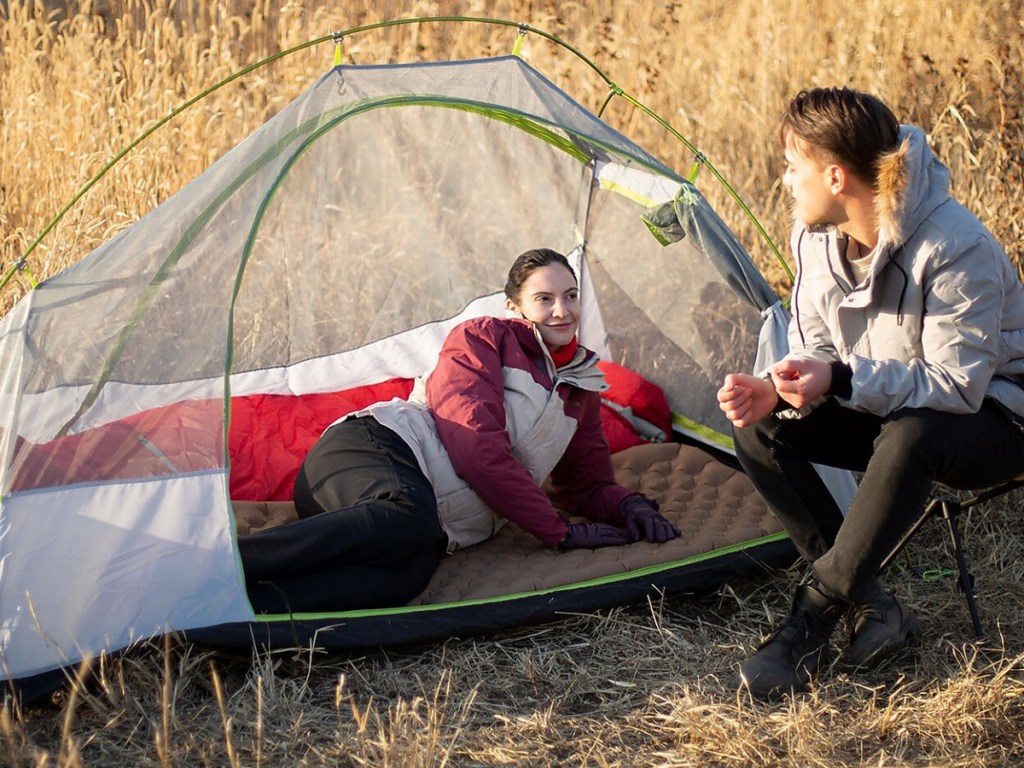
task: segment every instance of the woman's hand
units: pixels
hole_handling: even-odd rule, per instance
[[[680,535],[679,529],[658,512],[656,504],[639,495],[633,495],[625,498],[620,505],[620,511],[632,541],[646,540],[651,542],[660,543],[673,539]]]

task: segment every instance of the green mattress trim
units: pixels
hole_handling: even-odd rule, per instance
[[[742,552],[755,547],[784,540],[789,537],[784,531],[702,553],[683,559],[658,564],[588,580],[534,591],[514,593],[484,598],[474,598],[463,601],[338,612],[327,612],[284,614],[259,614],[254,619],[259,623],[270,623],[283,621],[370,617],[419,613],[442,610],[457,607],[493,604],[627,581],[637,578],[707,561],[719,557]]]

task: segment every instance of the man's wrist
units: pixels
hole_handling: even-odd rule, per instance
[[[764,380],[770,385],[776,398],[776,402],[772,408],[772,412],[775,413],[788,407],[788,405],[785,401],[779,394],[775,386],[771,372],[769,371],[764,373],[761,377]]]
[[[843,399],[849,399],[852,395],[852,378],[853,374],[852,367],[846,363],[839,361],[834,361],[829,364],[831,372],[831,381],[826,394]]]

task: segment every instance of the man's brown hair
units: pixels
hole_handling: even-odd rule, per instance
[[[898,140],[899,123],[891,110],[877,97],[851,89],[831,87],[802,90],[793,98],[782,118],[779,132],[781,143],[785,146],[795,137],[804,142],[806,151],[817,159],[842,165],[873,187],[877,186],[877,162],[881,155],[895,148]]]

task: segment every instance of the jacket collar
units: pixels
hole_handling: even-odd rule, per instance
[[[597,366],[598,358],[597,354],[579,344],[573,358],[568,364],[556,369],[549,351],[541,338],[539,330],[532,322],[519,318],[511,318],[513,328],[523,347],[531,353],[542,355],[549,375],[554,382],[565,382],[586,390],[601,392],[609,388],[603,374]]]
[[[928,146],[924,131],[920,127],[904,125],[900,129],[898,147],[880,157],[878,163],[878,188],[874,204],[879,225],[879,252],[893,251],[902,245],[935,208],[949,198],[949,171],[938,159]]]

